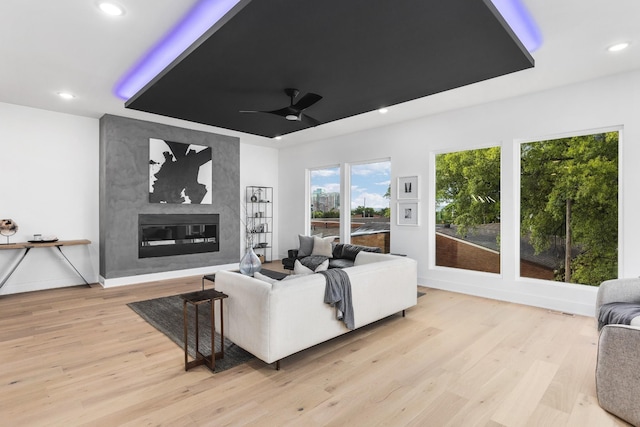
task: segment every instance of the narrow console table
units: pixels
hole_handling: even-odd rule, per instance
[[[5,276],[0,283],[0,287],[1,289],[8,280],[25,258],[32,248],[56,248],[62,255],[65,260],[82,279],[88,286],[88,282],[71,262],[60,248],[63,246],[86,245],[92,243],[88,240],[82,239],[80,240],[76,240],[45,242],[34,243],[32,242],[23,242],[8,244],[0,244],[0,250],[24,250],[18,257],[17,261]]]

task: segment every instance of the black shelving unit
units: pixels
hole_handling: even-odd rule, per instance
[[[273,187],[257,186],[246,186],[246,219],[247,231],[251,235],[247,237],[252,241],[254,252],[258,255],[264,256],[264,262],[271,262],[273,259],[272,253],[273,245]]]

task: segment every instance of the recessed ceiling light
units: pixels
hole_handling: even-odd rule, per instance
[[[274,139],[279,141],[280,140],[283,138],[280,136],[276,136]]]
[[[377,111],[381,114],[385,114],[389,111],[388,108],[381,108]]]
[[[98,5],[99,9],[106,14],[113,16],[120,16],[124,14],[124,9],[120,6],[114,3],[110,2],[99,2]]]
[[[59,92],[56,94],[62,98],[67,100],[74,99],[75,97],[74,95],[68,92]]]
[[[623,50],[629,47],[630,43],[628,42],[624,42],[616,44],[615,44],[608,47],[607,50],[610,52],[618,52]]]

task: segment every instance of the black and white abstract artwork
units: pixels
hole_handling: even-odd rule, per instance
[[[212,152],[211,147],[169,141],[153,138],[149,139],[149,169],[150,173],[149,188],[149,202],[154,203],[201,204],[212,204]]]

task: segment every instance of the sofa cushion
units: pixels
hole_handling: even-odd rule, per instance
[[[329,265],[329,260],[327,259],[319,265],[315,270],[313,270],[305,266],[298,260],[295,261],[294,266],[294,275],[304,275],[327,270]]]
[[[366,247],[362,246],[349,244],[345,244],[343,248],[342,255],[342,257],[349,260],[354,261],[358,253]]]
[[[640,317],[640,303],[618,302],[614,302],[601,305],[598,315],[598,330],[601,330],[606,324],[622,324],[635,326],[637,324]]]
[[[315,255],[324,256],[329,258],[333,258],[332,249],[332,242],[336,238],[332,236],[324,238],[321,238],[317,236],[313,236],[313,247],[311,255]]]
[[[348,259],[354,261],[357,255],[360,251],[380,253],[382,252],[380,248],[376,247],[348,244],[344,244],[342,252],[342,258]]]
[[[332,243],[333,249],[332,247],[332,252],[333,258],[342,258],[342,253],[344,245],[343,243]]]
[[[329,260],[329,268],[345,268],[350,267],[354,265],[354,261],[342,258],[334,258]]]
[[[357,253],[362,249],[359,247],[354,245],[348,244],[344,244],[342,252],[342,257],[343,259],[347,259],[353,261],[357,255]]]
[[[358,266],[368,264],[375,263],[392,260],[398,257],[395,255],[379,253],[371,252],[362,250],[358,254],[354,262],[354,266]]]
[[[299,235],[299,242],[298,257],[308,256],[312,253],[314,245],[314,236],[309,236]]]

